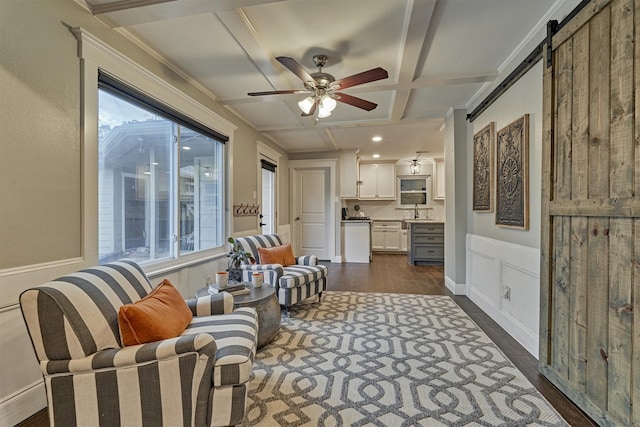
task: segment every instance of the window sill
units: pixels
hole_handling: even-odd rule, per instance
[[[227,252],[219,248],[182,256],[178,259],[173,259],[164,261],[152,262],[142,265],[143,269],[149,278],[153,278],[189,267],[208,262],[219,260],[227,256]]]

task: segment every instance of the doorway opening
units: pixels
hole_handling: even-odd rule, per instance
[[[276,165],[264,159],[261,159],[261,201],[262,207],[260,217],[261,234],[274,234],[276,231],[275,223],[276,213]]]

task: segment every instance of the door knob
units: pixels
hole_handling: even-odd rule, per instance
[[[296,217],[295,220],[295,221],[299,221],[300,219],[300,217]]]

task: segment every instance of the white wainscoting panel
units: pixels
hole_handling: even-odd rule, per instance
[[[540,250],[467,233],[467,264],[466,268],[467,296],[512,336],[535,357],[538,358],[539,334],[539,306],[540,284],[539,280]]]
[[[24,323],[19,305],[18,304],[0,310],[0,346],[1,350],[0,379],[0,426],[7,426],[14,425],[35,413],[46,406],[46,397],[41,372]]]

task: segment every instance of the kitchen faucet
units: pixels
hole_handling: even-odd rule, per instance
[[[418,219],[419,218],[418,205],[419,204],[415,204],[414,217],[414,219]]]

